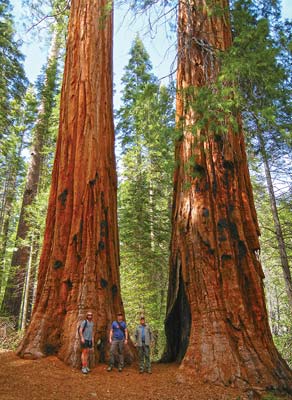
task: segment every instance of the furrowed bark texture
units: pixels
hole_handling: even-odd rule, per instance
[[[109,326],[118,311],[123,311],[120,290],[116,192],[117,188],[112,103],[112,11],[108,8],[108,0],[72,0],[64,75],[62,91],[59,133],[57,145],[42,254],[39,267],[36,300],[32,320],[25,337],[18,351],[21,356],[40,357],[47,354],[55,353],[68,364],[76,367],[80,365],[80,345],[77,333],[77,325],[89,309],[93,311],[95,327],[95,342],[101,342],[95,357],[103,360]]]
[[[207,129],[193,129],[197,117],[190,103],[194,97],[192,88],[201,87],[213,82],[218,75],[219,65],[214,49],[225,51],[232,44],[227,0],[216,0],[212,5],[225,11],[209,17],[205,0],[194,0],[189,2],[181,1],[179,11],[178,53],[179,57],[177,80],[178,89],[177,104],[177,125],[182,127],[182,136],[176,146],[176,156],[177,166],[174,177],[173,230],[172,234],[168,307],[166,322],[167,345],[165,359],[181,361],[183,369],[189,368],[205,381],[244,388],[292,390],[292,379],[290,370],[275,348],[269,328],[262,281],[264,277],[258,257],[259,247],[259,232],[246,156],[243,134],[239,117],[239,132],[233,132],[227,117],[225,123],[229,132],[222,135]]]

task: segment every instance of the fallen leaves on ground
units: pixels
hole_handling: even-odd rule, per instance
[[[135,366],[126,367],[121,373],[116,369],[107,373],[105,364],[98,364],[89,374],[84,375],[78,370],[69,367],[53,356],[37,360],[25,360],[18,357],[12,351],[0,353],[0,399],[7,400],[101,400],[111,399],[120,400],[237,400],[250,399],[248,393],[241,393],[237,390],[204,384],[196,381],[195,377],[185,375],[176,364],[153,364],[153,374],[140,374]]]

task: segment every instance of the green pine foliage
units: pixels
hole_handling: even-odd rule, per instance
[[[275,343],[278,349],[287,362],[292,366],[292,317],[285,288],[278,247],[275,237],[275,232],[273,226],[273,219],[266,188],[263,184],[259,174],[254,178],[253,185],[255,197],[255,201],[261,232],[260,242],[261,246],[261,261],[265,275],[265,287],[267,303],[271,328]],[[291,227],[292,221],[291,207],[292,203],[292,198],[290,197],[289,201],[281,201],[279,204],[279,215],[284,234],[284,237],[287,242],[291,241],[292,233]],[[292,256],[292,250],[291,246],[287,246],[289,260]]]
[[[144,314],[154,330],[156,338],[154,352],[156,357],[161,353],[164,344],[163,325],[166,303],[168,276],[168,266],[170,231],[170,211],[172,184],[174,124],[173,93],[173,88],[161,87],[151,71],[152,67],[150,60],[141,40],[137,36],[130,51],[130,59],[122,79],[124,85],[122,98],[123,104],[117,112],[117,131],[121,149],[121,155],[119,175],[118,207],[120,239],[122,293],[130,331],[133,332],[141,314]]]
[[[1,250],[0,257],[2,269],[1,270],[0,283],[1,287],[0,302],[1,303],[11,259],[15,246],[15,239],[19,216],[27,164],[26,161],[28,149],[30,145],[31,136],[31,131],[34,125],[37,111],[37,101],[32,87],[29,87],[22,101],[14,100],[11,104],[11,120],[13,123],[9,128],[9,135],[5,142],[7,151],[5,161],[1,166],[0,182],[2,187],[1,198],[1,223]]]
[[[1,211],[0,218],[1,240],[1,247],[3,250],[3,234],[6,235],[4,226],[5,224],[4,220],[7,219],[7,203],[11,204],[17,172],[21,166],[20,154],[23,147],[24,134],[24,130],[21,126],[21,115],[18,115],[23,105],[23,99],[26,89],[27,84],[22,63],[24,58],[18,49],[19,45],[14,38],[15,33],[9,0],[0,0],[0,63],[1,67],[0,82],[0,166],[1,170],[0,181],[0,187]]]
[[[27,82],[22,64],[24,57],[19,50],[20,44],[15,41],[14,37],[15,31],[12,18],[10,0],[0,0],[0,63],[1,67],[0,82],[0,130],[1,134],[0,139],[0,154],[2,158],[2,147],[8,135],[8,127],[10,123],[11,101],[16,100],[20,100],[25,93]]]
[[[14,39],[15,32],[11,12],[10,2],[7,0],[0,0],[0,63],[1,67],[0,82],[0,167],[2,172],[10,170],[12,161],[15,155],[19,153],[17,148],[22,135],[22,129],[16,126],[14,118],[17,117],[17,109],[21,107],[22,101],[26,90],[27,84],[22,63],[24,59],[18,48],[19,44]],[[7,178],[5,172],[1,178],[1,189],[4,185],[3,178]],[[3,192],[2,195],[1,193],[3,205]]]
[[[289,45],[292,36],[288,34],[286,23],[283,24],[279,18],[273,15],[272,19],[263,16],[259,10],[254,11],[249,1],[236,1],[233,13],[235,40],[224,62],[222,76],[235,83],[239,90],[240,102],[240,110],[243,114],[245,123],[248,128],[250,138],[255,138],[257,129],[264,133],[267,150],[272,151],[281,144],[283,151],[287,141],[287,130],[291,129],[291,68],[291,55],[289,51]],[[274,8],[280,9],[277,3]]]
[[[70,6],[70,1],[66,0],[44,0],[40,2],[39,0],[20,0],[23,7],[23,22],[27,32],[31,32],[33,36],[32,39],[36,41],[36,35],[41,41],[48,40],[50,35],[57,25],[58,32],[63,34],[64,38],[67,28]]]
[[[45,219],[48,195],[51,179],[51,170],[55,151],[56,133],[58,125],[59,104],[60,73],[58,68],[62,59],[62,55],[57,58],[57,52],[55,56],[50,57],[47,64],[43,69],[36,83],[37,98],[34,97],[34,110],[31,121],[29,123],[28,116],[24,122],[25,130],[22,134],[23,143],[20,150],[14,142],[11,146],[14,152],[17,151],[23,165],[23,173],[19,169],[15,172],[14,197],[10,207],[10,213],[13,217],[9,226],[10,231],[4,247],[2,246],[5,251],[1,251],[1,261],[5,259],[3,266],[3,273],[1,285],[1,297],[3,296],[7,280],[8,274],[12,274],[9,279],[13,279],[13,268],[9,268],[12,256],[17,247],[25,245],[29,247],[32,257],[33,278],[37,277],[37,271],[38,259],[42,241]],[[37,145],[41,152],[41,171],[38,188],[38,194],[31,207],[28,207],[25,213],[27,224],[30,228],[28,235],[24,240],[16,238],[16,233],[20,214],[21,200],[23,196],[26,171],[29,160],[29,149],[33,143]],[[64,45],[64,32],[66,28],[67,14],[65,3],[57,0],[50,5],[57,21],[50,25],[49,31],[54,30],[55,50]],[[13,124],[16,124],[19,119],[29,114],[32,106],[26,102],[23,109],[17,118],[17,114],[13,114]],[[48,5],[38,3],[39,10],[47,9]],[[7,148],[9,141],[6,137],[4,143]],[[36,13],[38,13],[37,8],[30,4]],[[60,7],[66,12],[62,13]],[[6,179],[4,173],[2,179]],[[7,167],[11,172],[11,167]]]
[[[48,201],[51,182],[51,176],[55,152],[56,141],[59,123],[60,97],[60,73],[58,67],[58,60],[54,59],[43,69],[43,73],[39,76],[36,86],[38,90],[38,99],[43,107],[43,114],[39,115],[36,122],[36,128],[38,131],[38,140],[42,141],[41,152],[42,161],[37,194],[31,205],[27,206],[25,212],[25,218],[29,227],[28,233],[25,239],[21,241],[18,245],[23,246],[28,246],[30,249],[31,263],[31,275],[34,281],[33,287],[36,288],[39,261],[42,245],[45,227]],[[30,315],[33,304],[29,303],[29,315]],[[32,140],[36,133],[32,130]]]
[[[277,208],[284,237],[288,259],[291,267],[292,255],[289,246],[290,238],[287,227],[291,218],[291,130],[292,126],[291,113],[291,37],[291,23],[281,21],[279,13],[279,3],[275,2],[274,7],[252,8],[251,2],[236,2],[234,10],[234,27],[235,35],[234,46],[229,55],[234,51],[235,65],[232,61],[230,66],[234,68],[234,77],[237,81],[240,95],[240,107],[244,120],[249,155],[252,160],[250,167],[258,179],[258,184],[253,187],[257,200],[257,209],[261,230],[261,259],[266,276],[265,283],[268,308],[271,326],[275,342],[280,352],[290,365],[292,361],[291,345],[292,341],[291,311],[287,297],[275,229],[267,187],[262,177],[263,173],[263,161],[269,168],[273,182],[273,189],[276,196]]]

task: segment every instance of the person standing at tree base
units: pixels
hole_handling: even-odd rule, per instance
[[[86,316],[86,320],[82,321],[79,328],[79,333],[81,344],[81,352],[82,350],[81,356],[82,368],[81,370],[83,374],[86,374],[91,371],[88,367],[88,361],[89,351],[92,351],[94,348],[93,331],[93,327],[94,325],[92,320],[93,316],[92,312],[88,312]]]
[[[111,328],[109,336],[109,341],[111,345],[110,350],[110,361],[109,366],[106,371],[110,372],[113,368],[115,359],[115,355],[118,353],[119,358],[119,362],[118,369],[121,373],[124,366],[124,344],[127,344],[128,340],[128,332],[126,324],[123,320],[123,314],[118,312],[117,316],[117,320],[113,322]]]
[[[153,339],[153,335],[151,329],[148,324],[145,323],[145,318],[142,316],[140,319],[140,324],[137,326],[135,334],[136,345],[138,350],[139,362],[139,372],[142,373],[145,371],[151,374],[152,372],[151,368],[150,353],[150,346]]]

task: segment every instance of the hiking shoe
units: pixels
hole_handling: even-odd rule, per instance
[[[151,369],[148,369],[147,373],[148,371],[148,374],[152,374],[152,373]]]
[[[88,373],[92,371],[87,367],[85,367]]]
[[[119,367],[118,370],[120,372],[122,372],[123,368],[121,367]]]
[[[108,372],[112,371],[113,367],[111,366],[110,365],[107,369]]]
[[[142,369],[140,369],[139,372],[141,374],[145,371]]]
[[[82,367],[81,371],[83,374],[87,374],[88,372],[88,371],[86,367]]]

